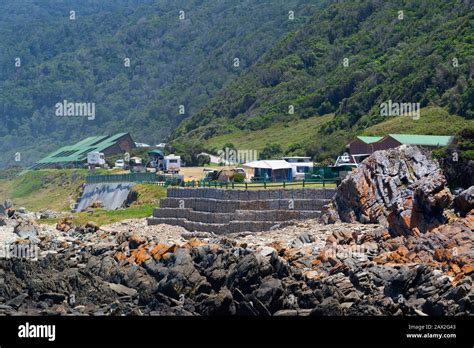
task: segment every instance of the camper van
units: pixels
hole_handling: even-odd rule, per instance
[[[179,173],[181,165],[181,158],[180,156],[176,156],[173,154],[171,154],[167,156],[164,156],[163,163],[163,169],[165,173]]]
[[[91,152],[87,154],[87,165],[90,167],[105,167],[106,165],[106,163],[104,153],[96,152]]]
[[[313,162],[311,161],[311,157],[295,156],[293,157],[283,157],[282,159],[289,163],[292,167],[292,176],[294,180],[304,180],[305,176],[305,173],[307,173],[311,171],[313,167]]]

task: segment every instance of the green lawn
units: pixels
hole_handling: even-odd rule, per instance
[[[0,180],[0,195],[1,199],[8,199],[12,200],[15,206],[22,206],[31,211],[36,211],[46,209],[50,209],[58,211],[65,211],[70,209],[71,203],[77,199],[80,193],[80,189],[85,180],[88,171],[84,169],[70,169],[56,170],[51,169],[43,170],[29,171],[10,180]]]
[[[154,208],[158,206],[158,204],[144,204],[142,205],[132,206],[127,208],[114,210],[98,209],[91,209],[91,211],[72,214],[70,214],[73,225],[79,226],[91,221],[99,225],[99,226],[121,221],[127,219],[148,217],[152,215]],[[37,221],[43,224],[49,224],[54,225],[62,219],[44,219]]]

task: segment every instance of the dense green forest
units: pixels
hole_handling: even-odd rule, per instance
[[[336,114],[315,131],[311,141],[291,144],[285,149],[286,153],[307,153],[320,160],[338,153],[352,136],[363,133],[369,126],[388,120],[380,114],[380,104],[389,100],[402,103],[419,103],[421,107],[440,106],[453,115],[459,115],[466,120],[466,127],[472,126],[474,115],[474,12],[470,1],[441,0],[395,1],[371,0],[337,2],[320,11],[302,28],[288,35],[266,54],[248,71],[230,84],[202,110],[183,121],[173,135],[176,148],[199,148],[201,143],[212,143],[212,139],[224,136],[230,142],[245,132],[250,135],[281,123],[285,125],[298,119],[302,120],[334,113]],[[445,126],[425,130],[432,134],[445,134]],[[273,141],[270,133],[267,141]]]
[[[327,1],[281,0],[240,1],[226,0],[56,0],[52,1],[30,0],[5,0],[0,2],[0,127],[0,167],[11,165],[17,152],[21,153],[21,164],[28,165],[61,146],[91,135],[130,131],[136,141],[155,144],[164,140],[181,120],[197,112],[232,80],[240,76],[287,33],[296,31]],[[54,106],[64,100],[80,103],[95,103],[96,114],[94,119],[57,117]],[[239,58],[239,67],[235,66],[235,58]],[[288,18],[291,10],[295,19]]]

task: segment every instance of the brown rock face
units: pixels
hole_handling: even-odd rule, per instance
[[[411,146],[401,146],[395,149],[377,151],[367,159],[341,183],[332,202],[326,209],[323,215],[323,222],[332,223],[339,220],[345,222],[377,223],[386,226],[392,235],[409,235],[428,232],[446,221],[442,211],[452,204],[452,195],[446,185],[446,180],[437,163],[430,158],[429,154],[417,147]]]

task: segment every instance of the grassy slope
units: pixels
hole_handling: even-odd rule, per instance
[[[0,180],[0,200],[7,199],[12,200],[15,206],[23,206],[29,210],[36,211],[44,209],[50,209],[58,211],[66,211],[77,198],[80,193],[80,189],[85,180],[87,174],[87,170],[43,170],[28,172],[11,180]]]
[[[302,120],[297,120],[287,123],[287,127],[282,123],[277,123],[266,129],[248,132],[240,130],[227,134],[214,137],[207,140],[206,145],[210,148],[220,149],[227,143],[233,143],[239,148],[244,149],[261,150],[267,143],[278,143],[286,150],[289,145],[297,143],[319,143],[327,142],[327,139],[318,138],[318,130],[324,124],[331,121],[333,117],[332,115],[328,115],[321,117],[317,116]],[[474,126],[474,121],[470,121],[456,115],[450,115],[444,108],[438,107],[428,107],[421,109],[419,120],[415,120],[409,117],[392,117],[383,122],[368,128],[361,133],[365,135],[384,135],[392,133],[447,135],[455,134],[462,129]],[[346,143],[352,138],[345,135],[344,139]],[[331,140],[332,136],[325,136]]]
[[[333,115],[326,115],[324,116],[292,121],[287,123],[277,123],[263,130],[251,131],[246,131],[238,129],[234,132],[209,139],[206,144],[209,148],[222,149],[226,143],[232,143],[240,149],[256,150],[260,151],[269,143],[279,144],[285,149],[292,144],[309,142],[319,130],[322,125],[332,120]]]
[[[419,120],[415,120],[409,117],[393,117],[384,122],[375,125],[366,129],[363,133],[365,135],[384,135],[392,133],[419,134],[446,135],[450,135],[458,133],[462,129],[472,127],[474,126],[474,120],[468,120],[456,115],[450,115],[445,109],[438,107],[428,107],[428,108],[421,109]]]
[[[80,188],[85,183],[86,170],[40,170],[30,172],[11,180],[0,180],[0,201],[11,199],[16,207],[22,206],[31,211],[50,209],[57,211],[69,211],[71,203],[76,200],[80,193]],[[74,223],[78,225],[93,221],[99,224],[105,224],[120,221],[124,219],[146,217],[152,215],[153,208],[158,206],[160,198],[166,196],[166,189],[155,185],[136,184],[133,190],[137,192],[137,201],[127,208],[110,211],[103,209],[95,209],[90,212],[72,214]],[[56,223],[58,219],[41,220],[45,223]]]

